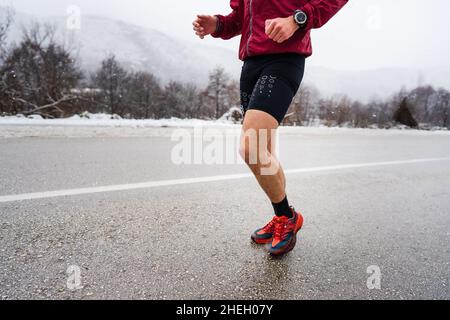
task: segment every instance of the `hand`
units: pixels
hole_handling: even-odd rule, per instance
[[[198,15],[196,20],[193,23],[195,34],[201,38],[202,40],[206,36],[211,34],[215,32],[217,27],[218,19],[216,16],[204,15]]]
[[[285,18],[278,18],[274,19],[266,20],[265,25],[266,26],[265,31],[268,37],[277,43],[281,43],[287,40],[293,36],[293,35],[299,28],[298,24],[295,21],[293,16]]]

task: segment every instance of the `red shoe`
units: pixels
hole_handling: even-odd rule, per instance
[[[268,250],[271,255],[277,256],[286,254],[292,250],[296,246],[297,235],[298,231],[302,228],[304,219],[300,213],[296,213],[292,207],[293,217],[289,219],[289,218],[284,216],[280,217],[276,217],[275,222],[275,229],[273,233],[273,238]]]
[[[273,234],[275,230],[275,220],[277,219],[276,215],[266,226],[262,228],[255,231],[251,236],[251,238],[255,243],[260,244],[267,244],[273,241]]]

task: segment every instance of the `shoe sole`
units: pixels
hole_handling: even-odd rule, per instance
[[[272,242],[273,238],[265,239],[263,239],[259,240],[252,235],[251,238],[251,239],[254,243],[264,245],[262,244],[267,244]]]
[[[304,220],[302,215],[301,214],[297,214],[301,217],[301,222],[297,229],[296,230],[294,236],[286,249],[280,250],[276,252],[269,252],[270,255],[275,256],[280,256],[284,255],[288,253],[294,249],[296,245],[297,237],[298,232],[302,229]]]

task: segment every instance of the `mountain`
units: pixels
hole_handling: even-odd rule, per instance
[[[347,94],[353,99],[358,99],[365,102],[372,98],[383,98],[398,92],[401,88],[412,89],[420,85],[430,84],[437,87],[442,87],[450,89],[450,68],[436,69],[430,69],[426,70],[401,68],[386,68],[369,70],[349,71],[340,71],[319,67],[307,67],[304,81],[315,86],[322,92],[329,95],[338,94]]]
[[[226,66],[227,72],[231,74],[234,78],[238,77],[242,64],[237,58],[237,53],[230,50],[204,45],[197,42],[188,43],[162,33],[156,30],[145,28],[120,21],[103,17],[83,15],[81,29],[72,31],[66,30],[66,19],[62,17],[53,17],[39,18],[21,13],[16,13],[15,22],[9,35],[9,39],[16,42],[20,40],[23,26],[28,26],[33,22],[44,22],[56,26],[58,37],[68,44],[70,48],[74,48],[74,54],[79,58],[82,68],[88,71],[95,71],[100,65],[102,60],[110,54],[114,54],[118,60],[126,67],[132,70],[143,70],[151,72],[164,82],[175,80],[185,82],[192,82],[202,85],[207,84],[209,72],[218,65]]]
[[[184,41],[153,29],[145,28],[121,21],[104,17],[83,15],[81,29],[76,31],[67,31],[65,17],[53,17],[39,18],[21,13],[16,13],[15,22],[9,36],[12,41],[18,41],[21,36],[22,25],[29,25],[31,21],[37,21],[50,23],[56,26],[59,31],[59,35],[74,48],[75,55],[79,58],[82,68],[90,72],[98,68],[102,60],[110,54],[115,54],[117,58],[123,65],[131,70],[143,70],[150,71],[165,83],[171,80],[194,83],[203,86],[207,83],[209,72],[218,65],[224,66],[226,70],[235,80],[239,79],[239,75],[242,64],[237,58],[237,51],[202,44],[200,41]],[[366,101],[373,97],[385,97],[399,90],[403,87],[408,89],[424,83],[450,88],[450,69],[438,69],[428,70],[392,68],[352,71],[340,71],[306,64],[305,83],[313,85],[326,95],[341,94],[348,94],[351,98]]]

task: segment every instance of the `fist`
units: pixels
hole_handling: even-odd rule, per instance
[[[206,36],[211,34],[215,32],[217,27],[218,19],[216,16],[204,15],[198,15],[196,20],[193,23],[193,31],[194,29],[196,35],[200,37],[202,40]]]
[[[295,21],[293,16],[285,18],[278,18],[274,19],[266,20],[265,25],[265,32],[269,38],[278,43],[282,43],[292,37],[295,32],[300,28]]]

